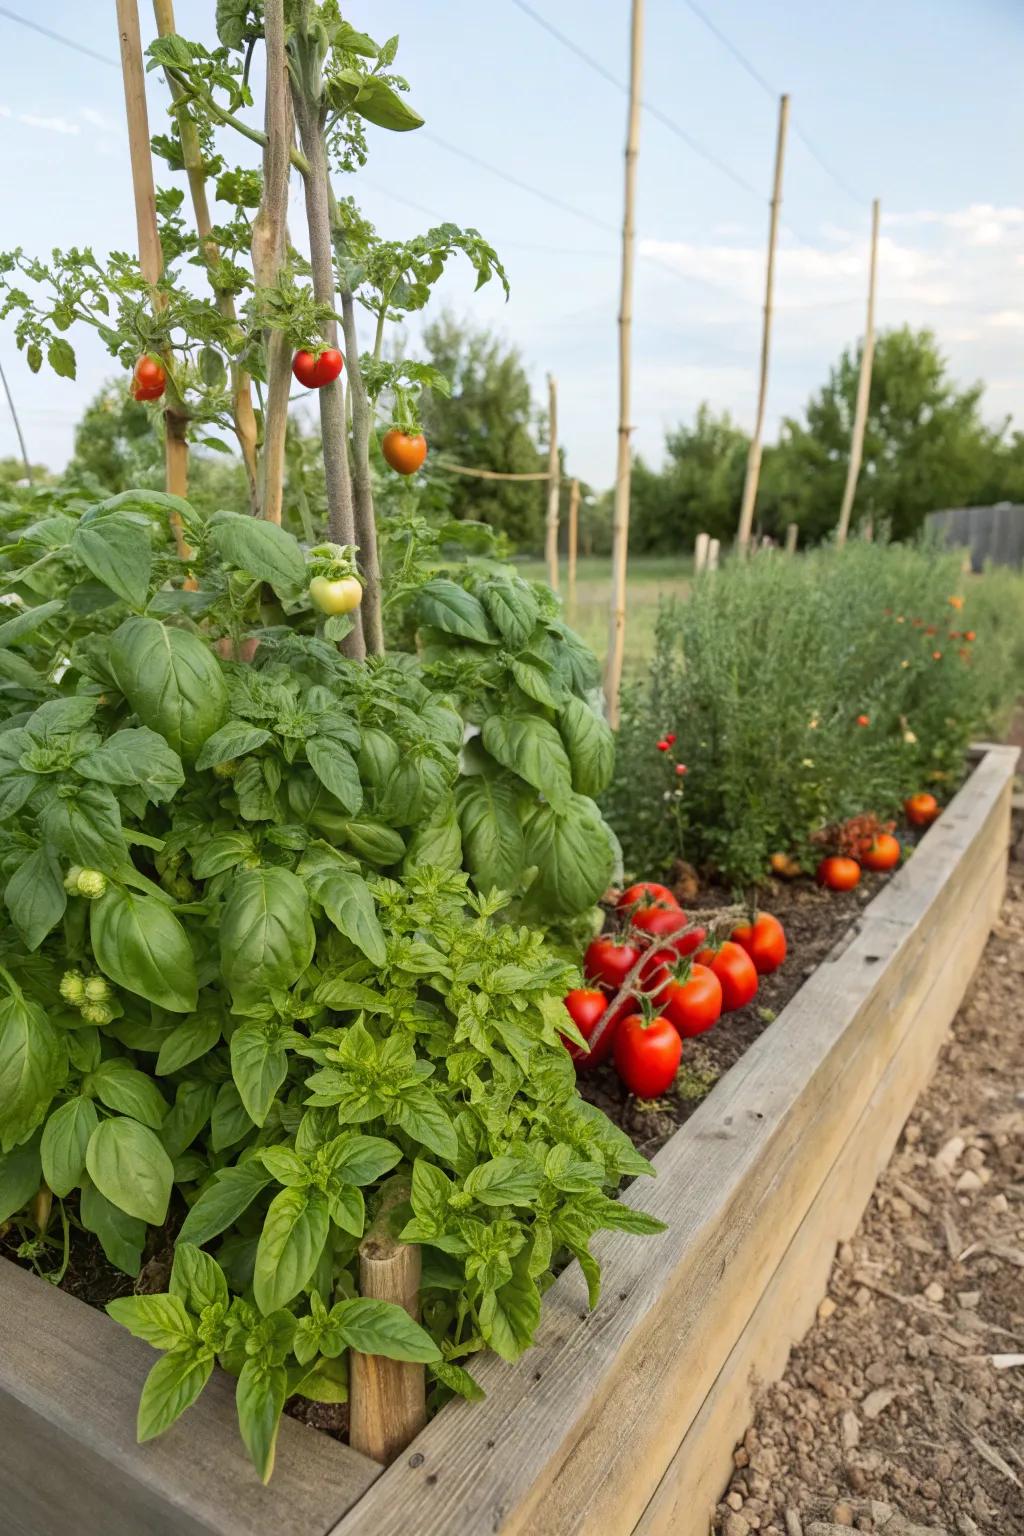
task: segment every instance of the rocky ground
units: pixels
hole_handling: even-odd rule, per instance
[[[760,1394],[753,1423],[734,1453],[735,1471],[713,1523],[720,1536],[842,1536],[850,1529],[893,1536],[1024,1536],[1024,861],[1024,842],[1018,844],[1005,905],[927,1093],[919,1100],[854,1239],[840,1248],[816,1325],[793,1353],[783,1380]]]

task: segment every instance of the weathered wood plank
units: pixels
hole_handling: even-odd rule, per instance
[[[846,950],[821,968],[657,1157],[658,1181],[638,1181],[623,1197],[671,1221],[665,1237],[645,1243],[615,1233],[594,1244],[605,1270],[605,1297],[596,1313],[588,1314],[582,1277],[572,1265],[547,1295],[537,1347],[513,1368],[489,1359],[477,1366],[489,1400],[477,1406],[452,1405],[335,1529],[334,1536],[426,1536],[438,1533],[618,1533],[632,1530],[831,1167],[928,990],[928,970],[921,958],[952,946],[959,906],[979,896],[1006,841],[1011,764],[1004,750],[987,756],[905,867],[874,902]]]
[[[980,899],[964,921],[959,944],[949,951],[923,1003],[834,1164],[636,1528],[635,1536],[706,1536],[717,1500],[732,1471],[732,1448],[750,1420],[756,1385],[781,1378],[791,1349],[812,1324],[826,1287],[837,1243],[852,1236],[917,1098],[925,1087],[953,1016],[975,969],[1000,906],[1005,882],[1006,855],[1002,852],[994,864]]]
[[[233,1379],[217,1371],[199,1400],[166,1435],[141,1447],[136,1444],[135,1418],[139,1391],[157,1354],[101,1313],[5,1260],[0,1260],[0,1524],[4,1536],[191,1536],[319,1536],[369,1488],[381,1470],[373,1461],[287,1418],[282,1424],[274,1480],[265,1489],[249,1462],[236,1430]]]

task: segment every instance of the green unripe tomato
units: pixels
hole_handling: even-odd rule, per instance
[[[107,878],[102,872],[91,869],[84,869],[79,873],[77,889],[80,895],[90,900],[100,898],[105,894],[107,887]]]
[[[84,984],[84,996],[91,1003],[98,1003],[106,1001],[110,995],[110,989],[106,980],[102,977],[94,976],[86,980]]]
[[[332,581],[325,577],[319,576],[313,578],[309,586],[309,595],[315,607],[321,612],[331,616],[350,613],[360,605],[362,598],[362,586],[356,578],[350,577]]]
[[[85,999],[85,983],[81,972],[77,970],[68,970],[62,975],[59,987],[60,995],[66,1001],[76,1006],[80,1005]]]
[[[75,865],[70,867],[65,876],[63,882],[65,890],[70,894],[79,894],[79,880],[83,871],[81,866]]]

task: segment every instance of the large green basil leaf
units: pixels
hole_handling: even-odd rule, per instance
[[[456,801],[466,867],[480,891],[495,889],[514,892],[521,879],[525,862],[525,842],[518,814],[519,791],[512,780],[487,774],[477,774],[461,779],[456,788]]]
[[[129,517],[114,514],[92,522],[80,521],[71,542],[71,550],[97,579],[131,606],[141,609],[146,604],[152,568],[152,547],[148,528]]]
[[[577,793],[594,798],[605,789],[611,781],[613,771],[615,746],[613,733],[604,718],[578,697],[571,695],[559,714],[558,724],[571,764],[573,788]]]
[[[243,757],[256,750],[270,739],[271,731],[240,720],[230,720],[206,739],[196,759],[195,765],[197,769],[209,769],[223,762]]]
[[[277,1437],[281,1416],[288,1390],[288,1374],[284,1365],[270,1365],[257,1358],[246,1359],[239,1377],[236,1392],[236,1409],[240,1433],[252,1462],[263,1482],[268,1483],[273,1471]]]
[[[348,845],[367,862],[382,868],[397,864],[405,855],[405,842],[398,832],[382,822],[365,818],[347,820],[343,826],[343,835]]]
[[[418,753],[405,756],[390,776],[379,803],[379,814],[385,821],[398,826],[414,826],[430,813],[439,801],[447,792],[456,767],[454,756],[450,762],[450,772],[443,762]]]
[[[92,1100],[79,1094],[62,1105],[49,1116],[43,1129],[40,1149],[43,1173],[52,1192],[63,1199],[80,1183],[85,1167],[85,1155],[89,1140],[98,1123],[98,1116]]]
[[[98,1237],[104,1253],[110,1263],[132,1277],[137,1276],[141,1265],[141,1257],[146,1235],[145,1221],[128,1214],[106,1198],[91,1182],[86,1182],[82,1189],[79,1211],[83,1226]]]
[[[174,1160],[179,1159],[211,1118],[218,1091],[215,1084],[201,1079],[188,1079],[178,1084],[174,1103],[159,1129],[160,1139],[169,1156]]]
[[[54,1096],[66,1082],[68,1070],[68,1055],[65,1037],[51,1022],[46,1012],[39,1003],[19,995],[0,999],[0,1151],[8,1152],[28,1139],[40,1124]]]
[[[321,1190],[292,1188],[282,1189],[271,1202],[258,1244],[253,1281],[254,1298],[261,1312],[266,1315],[286,1305],[306,1285],[313,1273],[327,1239],[330,1223],[326,1199]]]
[[[535,1280],[529,1276],[527,1265],[520,1255],[513,1264],[513,1278],[496,1291],[487,1291],[477,1309],[481,1331],[491,1348],[505,1360],[514,1361],[532,1344],[540,1316],[540,1294]]]
[[[209,539],[225,562],[248,572],[286,595],[305,584],[306,568],[301,548],[296,539],[277,524],[247,515],[223,511],[215,514],[209,525]]]
[[[500,575],[488,581],[481,590],[481,600],[489,618],[508,646],[514,650],[520,650],[525,646],[538,620],[539,610],[535,596],[526,584]]]
[[[539,1195],[541,1186],[541,1173],[537,1164],[532,1158],[503,1155],[478,1164],[465,1179],[463,1187],[465,1193],[488,1206],[534,1206]]]
[[[110,637],[109,662],[117,685],[143,724],[158,732],[185,761],[193,761],[207,738],[223,724],[229,708],[228,692],[219,663],[206,643],[191,633],[147,617],[131,617]]]
[[[234,1146],[254,1129],[254,1123],[246,1110],[234,1082],[230,1081],[220,1084],[211,1118],[211,1143],[214,1151],[219,1152]]]
[[[5,648],[32,634],[64,608],[64,601],[52,600],[27,609],[0,623],[0,648]]]
[[[565,916],[578,913],[596,904],[606,889],[614,872],[614,855],[609,832],[594,801],[574,795],[565,810],[547,804],[538,806],[531,815],[524,828],[527,864],[537,867],[537,874],[527,897],[531,908],[548,916]]]
[[[384,967],[387,957],[386,941],[369,888],[361,876],[353,872],[337,870],[320,877],[316,883],[315,896],[336,928],[354,943],[376,967]]]
[[[83,1082],[84,1090],[95,1095],[108,1108],[130,1117],[155,1130],[160,1129],[167,1114],[169,1106],[150,1076],[134,1067],[127,1058],[113,1057],[102,1062]]]
[[[271,867],[247,871],[234,877],[220,922],[221,969],[236,1003],[263,999],[270,988],[288,989],[309,966],[315,947],[315,933],[310,916],[308,894],[302,881],[289,870]]]
[[[123,834],[118,803],[112,791],[102,784],[85,783],[69,786],[66,794],[57,795],[45,806],[39,817],[39,829],[42,835],[72,862],[110,872],[127,858],[127,849]]]
[[[199,1396],[212,1373],[215,1364],[212,1352],[201,1352],[192,1342],[184,1347],[173,1350],[157,1361],[148,1374],[141,1393],[137,1417],[137,1441],[143,1443],[165,1432]],[[107,1306],[109,1312],[117,1303],[112,1303]]]
[[[354,815],[360,810],[363,802],[363,791],[356,762],[349,750],[339,742],[327,736],[315,736],[305,742],[307,759],[317,777],[323,785],[337,800],[346,812]]]
[[[453,581],[443,578],[437,578],[428,582],[420,589],[417,600],[417,610],[420,624],[431,626],[448,634],[484,643],[495,643],[489,628],[485,611],[478,599]]]
[[[138,786],[154,804],[171,799],[184,782],[184,774],[180,758],[160,735],[146,727],[118,731],[99,746],[76,759],[74,769],[80,776],[110,785]]]
[[[600,685],[601,675],[600,663],[593,652],[576,633],[560,619],[545,620],[548,643],[544,648],[549,658],[575,693],[584,695]]]
[[[552,665],[538,657],[527,654],[511,660],[511,670],[513,678],[520,690],[530,698],[544,706],[554,708],[559,706],[564,690]]]
[[[4,1222],[24,1208],[34,1197],[40,1186],[42,1174],[38,1139],[34,1138],[29,1142],[14,1148],[0,1157],[0,1222]]]
[[[97,1189],[114,1205],[127,1214],[154,1226],[161,1226],[165,1220],[173,1181],[173,1165],[155,1132],[130,1118],[114,1117],[100,1123],[90,1138],[86,1152],[86,1168]]]
[[[207,1055],[220,1041],[223,1021],[220,1014],[215,1008],[207,1012],[197,1013],[178,1024],[164,1040],[161,1045],[155,1069],[156,1075],[163,1076],[180,1070],[194,1061]]]
[[[572,790],[570,764],[556,728],[536,714],[517,715],[491,715],[482,726],[482,739],[485,749],[501,764],[541,792],[553,806],[565,806],[571,800]]]
[[[417,826],[410,841],[403,865],[403,871],[408,872],[419,867],[429,867],[452,872],[461,869],[463,855],[461,834],[454,796],[450,793],[440,799],[428,817]]]
[[[362,730],[358,758],[359,773],[364,783],[376,794],[382,792],[387,780],[400,761],[400,754],[397,742],[385,731],[374,727]]]
[[[285,1030],[275,1021],[267,1023],[250,1023],[237,1028],[231,1038],[230,1049],[233,1078],[247,1114],[258,1127],[264,1124],[275,1096],[287,1074],[287,1045],[295,1038],[293,1032]]]
[[[195,1327],[181,1298],[170,1294],[145,1295],[118,1297],[107,1304],[107,1313],[137,1337],[159,1350],[168,1351],[181,1348],[196,1338]]]
[[[441,1358],[441,1351],[428,1332],[413,1320],[401,1305],[368,1298],[359,1297],[340,1301],[331,1310],[331,1322],[340,1329],[346,1344],[364,1354],[373,1354],[392,1359],[420,1363],[431,1363]]]
[[[90,934],[95,958],[101,970],[117,984],[171,1012],[191,1013],[197,1005],[198,983],[194,956],[185,930],[173,913],[159,899],[111,887],[90,909]]]
[[[234,1223],[260,1193],[274,1181],[258,1159],[220,1170],[204,1188],[186,1217],[176,1242],[202,1245]]]
[[[44,843],[22,862],[8,882],[4,891],[4,901],[26,948],[31,951],[37,949],[66,911],[67,899],[61,870],[53,849]]]

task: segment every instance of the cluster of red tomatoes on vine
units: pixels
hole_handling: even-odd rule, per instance
[[[685,1040],[702,1034],[716,1024],[723,1013],[745,1008],[756,996],[760,977],[777,969],[786,957],[786,937],[781,923],[768,913],[758,913],[752,920],[735,927],[725,942],[710,941],[707,929],[687,917],[670,889],[654,882],[641,882],[624,889],[616,903],[617,929],[595,937],[584,954],[584,970],[590,985],[568,992],[564,1005],[587,1047],[565,1040],[578,1073],[610,1059],[628,1091],[642,1098],[655,1098],[668,1091],[679,1069]]]
[[[334,382],[340,375],[344,366],[344,358],[338,349],[324,346],[315,353],[305,350],[296,351],[292,363],[292,374],[305,389],[318,390]],[[393,426],[381,439],[381,453],[390,467],[403,476],[410,476],[420,469],[427,456],[427,440],[421,432],[408,432]],[[136,402],[157,401],[165,394],[167,383],[166,370],[159,360],[147,353],[136,362],[132,376],[131,393]]]

